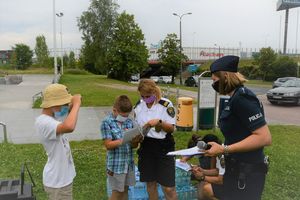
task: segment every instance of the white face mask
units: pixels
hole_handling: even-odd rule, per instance
[[[125,122],[128,118],[129,117],[124,117],[118,114],[116,118],[117,121],[120,122]]]

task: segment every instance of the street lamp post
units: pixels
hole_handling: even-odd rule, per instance
[[[58,73],[57,72],[57,64],[56,49],[56,17],[55,13],[56,15],[55,10],[55,0],[53,0],[53,45],[54,49],[53,47],[54,51],[53,53],[54,59],[54,69],[55,77]]]
[[[189,13],[185,13],[181,15],[177,14],[178,13],[173,13],[173,15],[179,17],[180,19],[180,53],[182,53],[182,33],[181,20],[183,16],[187,15],[191,15],[192,14],[190,11]],[[183,70],[182,61],[181,59],[180,66],[180,85],[182,85],[182,74]]]
[[[63,74],[63,69],[64,65],[63,60],[63,48],[62,33],[62,18],[64,14],[61,12],[60,13],[56,13],[56,16],[60,18],[60,33],[61,47],[61,64],[60,73]]]
[[[219,46],[216,44],[213,45],[216,47],[218,47],[218,58],[222,57],[221,56],[220,50],[220,46]]]

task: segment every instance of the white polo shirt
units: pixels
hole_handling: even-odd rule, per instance
[[[43,171],[43,184],[48,187],[55,188],[60,188],[68,185],[72,183],[74,178],[76,175],[74,164],[68,139],[62,134],[57,135],[56,132],[57,126],[61,123],[50,116],[43,114],[36,118],[35,124],[35,128],[40,137],[40,140],[46,152],[48,159]]]
[[[158,103],[153,104],[151,108],[148,108],[146,104],[143,100],[140,100],[140,103],[136,106],[134,110],[135,114],[135,118],[137,122],[140,126],[144,126],[149,120],[156,119],[161,119],[161,120],[171,124],[175,125],[176,121],[175,118],[176,114],[172,117],[167,111],[168,108],[173,107],[173,105],[171,101],[165,98],[161,98],[161,100],[168,102],[167,106],[162,105]],[[164,139],[167,133],[165,131],[161,130],[160,132],[156,132],[154,127],[152,127],[148,133],[147,136],[148,137],[159,139]]]

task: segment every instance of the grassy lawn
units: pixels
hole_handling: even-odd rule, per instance
[[[273,138],[273,142],[272,146],[268,147],[265,152],[270,156],[271,161],[270,170],[267,179],[263,197],[264,200],[271,200],[275,199],[286,200],[296,200],[300,199],[300,186],[297,184],[300,179],[300,151],[298,139],[300,132],[300,127],[292,126],[270,126]],[[106,152],[100,140],[92,141],[71,142],[71,146],[76,167],[77,175],[74,181],[74,186],[73,190],[75,200],[98,200],[107,199],[106,194],[105,156]],[[39,144],[16,145],[12,144],[0,144],[0,179],[7,179],[18,178],[21,164],[26,160],[30,170],[37,185],[34,189],[34,193],[39,200],[44,200],[46,197],[42,187],[42,173],[44,165],[46,161],[46,156],[42,146]],[[192,133],[190,132],[178,132],[175,134],[176,144],[176,149],[185,148],[188,140]],[[200,131],[200,134],[203,135],[211,131]],[[26,173],[26,182],[30,181]],[[220,135],[219,131],[217,134]]]
[[[65,84],[69,89],[72,94],[76,94],[78,93],[82,95],[82,106],[87,107],[110,106],[112,106],[115,98],[119,95],[124,94],[128,95],[134,105],[138,101],[139,97],[137,90],[137,84],[134,84],[116,80],[109,79],[105,76],[101,75],[74,75],[66,74],[61,77],[60,83]],[[41,103],[41,100],[37,100],[33,107],[38,109]],[[175,96],[170,95],[170,100],[175,103]],[[166,91],[166,85],[160,85],[163,86],[162,91]],[[131,90],[125,89],[126,85],[127,86],[131,87]]]
[[[246,85],[252,86],[259,87],[263,87],[270,88],[271,90],[273,82],[258,80],[250,80],[244,85],[248,86]]]

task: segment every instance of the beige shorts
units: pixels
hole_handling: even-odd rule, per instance
[[[72,193],[72,183],[64,187],[60,188],[53,188],[45,186],[44,187],[45,191],[47,194],[49,200],[73,200]]]
[[[129,170],[128,173],[124,174],[120,174],[112,173],[114,174],[109,173],[107,174],[108,178],[108,184],[109,184],[111,189],[119,192],[124,192],[125,186],[134,186],[135,184],[135,174],[133,170]]]

